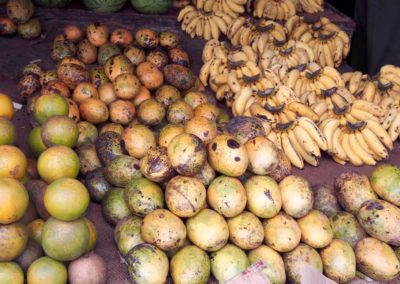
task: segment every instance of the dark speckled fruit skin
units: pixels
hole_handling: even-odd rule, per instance
[[[107,131],[98,136],[95,143],[96,151],[100,160],[104,165],[108,165],[111,161],[111,160],[117,156],[124,154],[123,147],[120,134],[119,134],[115,132]]]
[[[100,65],[104,65],[108,59],[112,57],[113,56],[121,54],[121,49],[115,44],[109,43],[105,43],[99,48],[98,53],[98,58],[97,60]]]
[[[33,15],[34,11],[34,7],[33,3],[29,0],[11,0],[7,2],[6,7],[7,16],[16,24],[22,24],[27,22]]]
[[[89,192],[91,199],[96,202],[100,202],[104,197],[108,191],[110,191],[113,187],[106,179],[104,175],[104,168],[99,168],[94,171],[88,173],[85,179],[85,185],[87,188]]]
[[[185,91],[191,89],[195,84],[196,78],[193,72],[188,68],[184,66],[177,64],[169,64],[164,67],[163,71],[166,82],[182,91]]]
[[[225,127],[228,133],[232,135],[242,144],[246,143],[249,140],[258,136],[265,136],[265,131],[259,119],[254,117],[241,116],[237,116],[230,120]]]

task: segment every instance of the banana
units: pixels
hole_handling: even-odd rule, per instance
[[[215,15],[216,16],[212,17],[214,21],[218,27],[220,31],[224,34],[228,33],[227,32],[227,24],[224,19],[219,16]]]
[[[322,52],[323,50],[323,55],[325,56],[326,66],[333,67],[335,66],[332,53],[331,52],[327,43],[325,43],[321,46],[323,46]]]
[[[300,117],[299,119],[298,117],[298,122],[299,126],[303,127],[317,144],[319,148],[325,151],[328,149],[327,143],[326,139],[319,129],[312,120],[306,117]]]
[[[194,38],[196,34],[196,27],[201,18],[199,17],[194,17],[187,26],[185,30],[187,34],[189,34],[191,38]]]
[[[297,125],[293,130],[296,137],[307,153],[316,157],[320,157],[321,155],[319,147],[313,139],[305,129],[299,125]]]
[[[276,120],[273,114],[262,107],[259,103],[255,102],[250,107],[250,112],[252,115],[253,116],[261,119],[262,121],[275,122]]]
[[[177,21],[180,22],[184,19],[185,15],[186,15],[190,12],[195,11],[195,7],[190,5],[187,6],[180,10],[179,15],[178,13]]]
[[[235,72],[233,72],[231,71],[228,75],[228,80],[227,82],[230,88],[234,93],[238,93],[241,89],[241,86],[236,76]]]
[[[359,71],[355,71],[349,81],[349,91],[353,94],[355,94],[358,89],[361,82],[362,76],[363,74]]]
[[[209,70],[209,75],[210,77],[214,77],[214,76],[218,75],[219,71],[219,68],[222,63],[222,60],[218,58],[217,58],[213,60],[212,59]]]
[[[303,159],[305,161],[311,165],[316,166],[320,163],[319,162],[318,158],[314,155],[310,153],[307,152],[301,142],[302,141],[298,139],[294,131],[295,130],[289,130],[288,133],[289,139],[291,143],[291,144],[296,151]]]
[[[352,104],[352,108],[356,108],[356,109],[368,112],[373,115],[379,117],[383,116],[385,112],[383,108],[378,105],[375,105],[374,103],[362,100],[355,100]]]
[[[303,159],[290,142],[288,134],[286,132],[282,132],[281,136],[282,148],[285,154],[288,158],[290,160],[291,164],[300,169],[304,169],[304,163]]]
[[[202,65],[202,66],[199,73],[199,78],[202,84],[206,87],[208,86],[208,80],[210,72],[210,67],[212,62],[211,60],[206,62]]]
[[[335,154],[333,150],[333,135],[336,129],[339,127],[340,121],[336,119],[328,119],[327,122],[323,128],[323,130],[322,130],[327,142],[327,149],[330,154]]]
[[[249,100],[252,95],[252,89],[248,87],[242,88],[235,98],[232,108],[233,109],[235,110],[237,116],[243,114],[244,111],[246,106],[247,101]]]
[[[379,158],[384,159],[388,157],[388,153],[385,147],[381,142],[379,139],[369,128],[365,127],[361,131],[363,137],[365,141],[369,147]]]
[[[220,42],[217,40],[210,40],[209,42],[208,40],[204,46],[202,54],[202,59],[203,63],[204,63],[211,60],[213,57],[214,53],[214,49],[215,47],[220,45]]]
[[[400,129],[400,112],[399,112],[394,119],[388,130],[388,132],[390,136],[392,141],[394,141],[399,137]]]
[[[203,10],[206,12],[211,12],[213,9],[213,7],[215,3],[215,1],[211,0],[205,0],[204,4],[203,5]]]
[[[369,81],[367,81],[364,87],[362,95],[362,99],[369,102],[373,102],[375,96],[376,90],[375,84],[373,82]]]
[[[380,123],[373,120],[367,120],[366,123],[366,127],[369,128],[388,149],[391,150],[393,149],[393,143],[390,136],[386,130],[382,127]]]
[[[211,28],[211,26],[209,21],[206,17],[204,24],[203,38],[206,40],[208,40],[212,39]],[[215,37],[214,39],[216,39]]]
[[[359,121],[363,121],[371,119],[376,120],[377,118],[372,114],[368,112],[355,108],[351,107],[349,114],[353,116],[353,117]]]
[[[232,12],[238,14],[243,14],[245,11],[245,7],[244,9],[243,5],[239,5],[239,4],[231,0],[223,0],[227,5]]]
[[[266,136],[267,138],[268,139],[277,147],[280,149],[281,149],[281,145],[278,145],[278,141],[276,132],[274,131],[270,131],[268,135]]]
[[[334,153],[334,155],[338,157],[339,159],[344,161],[348,161],[348,158],[346,153],[341,144],[341,140],[343,135],[343,132],[340,127],[337,127],[333,134],[332,143],[332,149]]]
[[[393,106],[395,102],[393,97],[386,97],[381,100],[380,105],[383,109],[385,111],[389,110]]]
[[[360,166],[364,163],[363,162],[359,156],[353,151],[352,146],[354,146],[355,145],[350,145],[349,138],[349,134],[347,133],[343,133],[341,144],[351,164],[355,165],[356,166]]]
[[[299,116],[304,116],[309,118],[316,123],[319,122],[319,118],[318,114],[314,112],[311,108],[299,102],[294,101],[290,103],[287,106],[288,109],[294,112]]]
[[[361,132],[362,131],[355,131],[354,133],[356,137],[358,144],[359,142],[360,147],[362,147],[364,151],[365,151],[371,155],[374,159],[374,160],[378,160],[380,159],[370,148],[366,142]]]
[[[204,25],[204,20],[205,19],[201,18],[200,19],[197,23],[195,29],[195,33],[197,37],[201,37],[203,33]]]
[[[212,38],[218,40],[220,36],[220,30],[217,23],[215,22],[214,17],[212,17],[212,16],[208,18],[209,23],[211,28],[211,32]]]
[[[395,118],[399,111],[399,107],[396,106],[396,107],[391,108],[386,114],[381,124],[384,129],[386,130],[390,129],[389,128],[392,124]],[[393,139],[392,140],[393,142]]]
[[[312,106],[312,110],[319,116],[320,116],[325,113],[327,113],[328,109],[328,106],[326,102],[324,101],[320,101],[322,102],[316,103],[316,104]],[[322,122],[322,119],[321,120]]]
[[[285,81],[286,86],[287,86],[293,90],[295,86],[297,80],[299,80],[300,75],[300,71],[296,69],[292,69],[287,75],[285,79],[286,83]]]
[[[232,39],[233,35],[236,34],[240,27],[241,28],[243,26],[246,21],[246,18],[244,17],[239,17],[235,19],[228,25],[227,35],[228,39]]]

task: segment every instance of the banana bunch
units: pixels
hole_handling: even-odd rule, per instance
[[[306,117],[301,117],[288,123],[275,125],[276,132],[276,144],[285,154],[293,165],[298,168],[302,169],[305,162],[313,166],[318,166],[321,155],[321,150],[326,151],[327,149],[327,142],[324,136],[320,130],[312,120]]]
[[[235,15],[234,18],[238,15],[243,14],[245,11],[245,7],[247,3],[247,0],[196,0],[196,5],[197,9],[200,9],[205,11],[206,12],[211,12],[222,11],[232,16]]]
[[[257,18],[266,18],[276,20],[286,20],[296,14],[296,1],[290,0],[255,0],[254,5],[253,16]]]
[[[226,34],[228,26],[236,16],[235,14],[230,14],[223,11],[219,11],[205,12],[191,5],[190,5],[183,8],[179,13],[177,18],[178,22],[182,22],[181,29],[194,38],[195,36],[204,38],[206,40],[215,39],[219,39],[221,33]]]
[[[323,4],[323,0],[299,0],[300,4],[301,10],[307,13],[315,13],[322,12],[324,11]]]
[[[327,141],[327,151],[333,158],[337,162],[343,165],[349,162],[353,165],[360,166],[364,164],[369,165],[375,165],[377,161],[388,158],[388,150],[392,150],[393,146],[392,140],[386,130],[382,127],[380,123],[374,120],[366,120],[353,123],[348,122],[346,123],[334,118],[330,118],[320,124],[320,128]]]
[[[338,71],[330,66],[322,67],[315,62],[311,62],[305,65],[301,65],[289,71],[282,81],[287,86],[293,89],[302,102],[311,106],[322,100],[325,96],[322,94],[327,94],[335,88],[339,88],[344,86],[344,83]]]
[[[250,18],[238,17],[233,20],[229,26],[226,34],[228,39],[231,41],[232,45],[251,45],[254,50],[263,50],[265,45],[273,42],[274,40],[282,42],[286,42],[286,35],[284,29],[282,25],[276,22],[270,20],[262,19],[257,22]]]
[[[300,66],[304,66],[309,63],[314,61],[314,53],[305,43],[301,42],[297,42],[293,40],[289,40],[288,42],[284,43],[279,43],[275,41],[270,45],[265,46],[264,50],[261,54],[260,59],[260,64],[264,71],[265,70],[269,69],[274,71],[280,78],[282,81],[285,78],[289,70],[296,69]]]

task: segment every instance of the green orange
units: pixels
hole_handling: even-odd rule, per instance
[[[0,93],[0,117],[3,117],[11,120],[14,115],[14,107],[11,98],[3,93]]]
[[[48,212],[54,217],[60,220],[65,221],[71,221],[80,218],[83,213],[87,210],[90,200],[89,192],[83,184],[77,180],[72,178],[62,178],[56,180],[49,185],[46,190],[44,196],[44,204]]]
[[[64,264],[58,261],[52,259],[49,257],[45,256],[36,260],[32,263],[28,269],[27,274],[27,282],[30,284],[66,284],[68,275],[67,270]]]
[[[9,283],[16,284],[23,284],[24,282],[24,274],[21,268],[17,263],[13,262],[0,262],[0,283],[4,283],[5,284]]]
[[[70,148],[65,146],[54,146],[49,148],[40,155],[37,166],[40,177],[45,181],[49,183],[61,178],[77,178],[79,171],[80,163],[78,155]]]
[[[45,121],[41,128],[41,137],[44,143],[47,147],[58,145],[63,145],[71,148],[75,147],[77,142],[79,133],[78,128],[76,122],[69,118],[64,116],[53,116]]]
[[[23,185],[18,181],[14,179],[10,178],[0,178],[0,224],[9,224],[21,219],[24,215],[29,204],[29,196],[27,191]]]
[[[2,117],[0,117],[0,145],[11,145],[15,143],[16,137],[16,130],[14,125],[9,119]]]
[[[67,100],[63,97],[59,95],[51,94],[42,95],[38,97],[35,103],[34,110],[34,116],[37,121],[42,124],[49,118],[53,116],[59,115],[64,116],[68,116],[69,112],[69,106]]]
[[[8,145],[2,145],[0,148],[0,177],[7,177],[14,178],[20,180],[24,178],[27,168],[27,159],[24,153],[18,148],[14,146]]]
[[[37,157],[39,157],[41,153],[45,151],[47,148],[43,141],[41,137],[41,128],[42,127],[38,126],[34,128],[33,128],[30,133],[28,137],[28,143],[29,147],[33,154]]]

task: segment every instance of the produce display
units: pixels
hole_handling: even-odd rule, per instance
[[[0,92],[0,248],[0,283],[107,283],[107,262],[94,252],[99,232],[87,216],[91,202],[99,203],[104,219],[114,228],[113,241],[133,283],[223,283],[242,273],[252,264],[261,265],[261,274],[271,283],[305,283],[302,274],[306,264],[338,283],[346,283],[356,278],[380,281],[395,280],[400,274],[399,237],[400,203],[400,167],[387,163],[378,164],[369,176],[353,171],[344,171],[334,178],[334,185],[312,184],[306,178],[292,172],[292,167],[303,168],[306,163],[317,167],[324,150],[339,164],[372,165],[387,158],[400,133],[399,93],[400,89],[400,67],[384,65],[377,76],[370,77],[359,72],[340,73],[337,69],[349,51],[349,36],[324,16],[310,20],[295,14],[301,10],[312,13],[322,11],[322,1],[286,0],[243,1],[239,0],[194,1],[194,6],[184,1],[130,1],[141,13],[163,13],[172,5],[181,9],[178,18],[187,34],[207,39],[202,54],[203,65],[198,76],[192,70],[193,60],[184,49],[178,33],[139,26],[134,33],[123,27],[110,28],[106,23],[94,22],[83,28],[74,24],[65,25],[62,33],[55,36],[47,51],[55,69],[44,69],[37,62],[24,65],[17,87],[18,101],[25,104],[30,117],[27,154],[16,146],[17,129],[13,122],[15,111],[10,97]],[[112,12],[124,2],[89,2],[96,11]],[[56,7],[63,4],[49,1],[41,5]],[[246,12],[260,18],[256,20],[242,16]],[[228,41],[218,41],[223,33]]]
[[[41,25],[39,19],[35,17],[33,17],[34,13],[34,7],[33,3],[29,0],[9,0],[6,4],[6,11],[7,15],[0,15],[0,36],[9,36],[18,33],[19,36],[24,39],[33,39],[38,38],[41,34]]]

